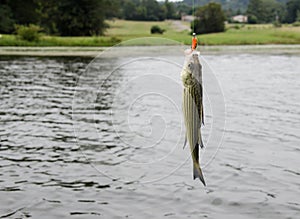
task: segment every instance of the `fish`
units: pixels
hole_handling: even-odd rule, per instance
[[[182,105],[184,122],[186,130],[186,139],[184,145],[188,142],[191,152],[193,164],[193,176],[194,180],[198,177],[205,187],[206,185],[200,164],[200,157],[199,155],[200,151],[204,146],[201,133],[201,128],[204,124],[203,96],[202,71],[202,66],[199,60],[199,53],[195,51],[190,54],[186,54],[186,58],[185,63],[181,72],[181,78],[183,85],[183,96]]]

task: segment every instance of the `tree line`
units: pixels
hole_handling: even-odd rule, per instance
[[[232,16],[241,14],[248,15],[250,19],[250,23],[269,23],[273,22],[277,20],[282,23],[292,23],[297,21],[297,11],[300,11],[299,4],[300,6],[300,0],[233,0],[229,1],[223,0],[215,0],[211,1],[207,0],[183,0],[183,2],[190,6],[196,5],[196,7],[206,5],[210,2],[212,2],[220,4],[228,21],[229,21]]]
[[[65,36],[78,36],[101,35],[107,26],[104,20],[114,15],[118,9],[118,0],[39,0],[1,0],[0,11],[0,33],[13,33],[16,25],[25,25],[34,24],[40,26],[45,33],[49,34]]]
[[[16,25],[25,25],[34,24],[40,26],[45,33],[54,35],[69,36],[82,36],[99,35],[103,34],[105,30],[108,26],[105,22],[106,19],[114,18],[118,18],[130,20],[159,21],[167,19],[179,19],[182,13],[189,13],[190,8],[176,4],[167,0],[164,2],[159,2],[155,0],[46,0],[0,0],[0,33],[13,33]]]
[[[124,0],[126,1],[121,1],[120,8],[119,17],[128,20],[132,20],[155,21],[161,21],[167,19],[177,19],[181,18],[181,16],[180,11],[177,10],[176,5],[172,2],[170,2],[167,0],[163,3],[160,3],[155,0]]]
[[[248,6],[247,10],[245,14],[248,15],[248,23],[273,23],[277,27],[281,25],[281,22],[290,23],[295,23],[296,26],[300,26],[300,0],[289,0],[285,5],[281,3],[274,0],[250,0]],[[223,11],[220,4],[212,2],[200,7],[196,10],[195,14],[196,18],[191,25],[191,29],[198,34],[208,33],[221,32],[225,31],[226,12]]]
[[[249,23],[270,23],[276,21],[283,23],[292,23],[296,21],[300,21],[300,0],[290,0],[286,2],[286,3],[274,0],[250,0],[248,6],[247,10],[246,12],[249,17]]]
[[[228,9],[224,11],[220,4],[211,5],[212,10],[218,11],[213,13],[221,13],[213,16],[216,18],[207,21],[207,16],[209,7],[204,6],[197,8],[193,11],[191,6],[181,2],[171,2],[167,0],[158,2],[157,0],[46,0],[0,0],[0,33],[14,33],[17,25],[26,25],[33,24],[39,26],[46,34],[66,36],[84,36],[99,35],[103,34],[108,25],[104,21],[111,18],[117,18],[131,20],[154,21],[161,21],[167,19],[180,19],[182,14],[190,14],[194,13],[200,23],[206,22],[205,25],[210,28],[212,22],[215,26],[217,21],[229,20],[233,14],[242,13],[248,15],[249,23],[270,23],[276,20],[279,22],[292,23],[296,21],[300,21],[300,0],[271,0],[250,0],[246,11],[239,11],[233,12]]]

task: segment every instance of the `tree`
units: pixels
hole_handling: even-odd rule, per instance
[[[256,22],[261,22],[262,18],[263,5],[262,0],[250,0],[248,6],[247,11],[247,15],[253,17],[255,17]]]
[[[166,16],[166,12],[164,8],[155,0],[145,0],[143,1],[142,1],[147,11],[147,16],[146,20],[160,21],[164,20]]]
[[[251,24],[257,24],[258,20],[257,22],[257,17],[254,15],[249,15],[248,18],[248,23]]]
[[[60,35],[67,36],[83,36],[98,35],[102,34],[107,26],[104,21],[105,19],[105,0],[60,0],[56,2],[57,6],[57,10],[54,11],[56,15],[55,21],[56,27]]]
[[[107,19],[116,18],[116,17],[120,18],[121,16],[121,2],[118,0],[105,0],[105,3],[103,8],[105,8],[105,18]]]
[[[107,26],[104,20],[116,16],[120,16],[120,7],[119,0],[43,0],[1,0],[0,9],[0,32],[9,33],[13,32],[15,24],[27,26],[30,24],[34,24],[42,27],[45,32],[49,34],[56,34],[66,36],[68,35],[75,36],[98,35],[103,34]],[[135,2],[140,0],[131,0]]]
[[[249,2],[247,11],[248,17],[257,18],[255,19],[257,23],[270,23],[275,21],[277,16],[281,19],[284,17],[284,4],[280,3],[275,0],[250,0]]]
[[[283,4],[278,2],[275,0],[262,0],[262,8],[261,23],[271,23],[277,20],[276,16],[277,18],[278,16],[281,20],[284,16],[284,6]]]
[[[27,25],[32,24],[36,24],[38,23],[40,18],[39,15],[36,10],[38,8],[38,4],[37,1],[33,0],[7,0],[9,6],[12,11],[13,18],[16,24]]]
[[[5,4],[1,4],[0,7],[0,33],[11,33],[14,29],[14,20],[12,18],[12,12],[9,6]]]
[[[191,16],[192,12],[192,7],[187,5],[188,4],[186,4],[182,2],[178,2],[176,5],[176,10],[179,15],[184,14],[190,14]]]
[[[236,15],[232,9],[230,8],[226,10],[224,10],[224,14],[226,18],[227,21],[231,22],[231,17],[235,15]]]
[[[137,14],[137,8],[135,4],[134,3],[134,2],[127,0],[126,2],[125,0],[123,7],[122,6],[123,10],[123,15],[124,19],[130,20],[134,20],[136,18]]]
[[[291,23],[295,22],[297,19],[297,12],[300,11],[300,0],[291,0],[287,2],[286,7],[286,13],[285,20],[286,22]]]
[[[37,14],[38,12],[40,19],[38,25],[44,28],[42,30],[48,34],[61,34],[58,32],[57,25],[57,20],[60,15],[58,8],[57,0],[49,0],[45,1],[41,0],[38,3]]]
[[[166,17],[167,10],[164,4],[160,4],[155,0],[142,0],[144,1],[136,0],[125,0],[122,6],[123,10],[123,16],[125,19],[132,20],[139,20],[156,21],[160,21],[165,19]]]
[[[170,2],[167,0],[165,0],[164,7],[165,5],[166,11],[166,19],[172,19],[176,18],[176,13],[174,3]]]
[[[200,8],[196,11],[195,16],[197,17],[194,21],[194,28],[195,28],[194,32],[198,34],[207,33],[219,32],[223,32],[225,29],[225,23],[224,25],[225,20],[225,16],[223,12],[220,4],[214,3],[210,3]]]

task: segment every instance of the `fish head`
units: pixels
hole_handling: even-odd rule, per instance
[[[187,66],[187,68],[188,72],[192,73],[194,69],[194,64],[191,62],[189,62]]]

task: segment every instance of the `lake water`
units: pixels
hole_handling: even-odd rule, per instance
[[[205,148],[201,153],[201,162],[207,186],[203,186],[200,181],[192,179],[192,165],[188,147],[183,150],[184,134],[181,106],[181,91],[180,73],[184,58],[178,49],[175,53],[159,54],[152,52],[144,56],[116,55],[109,51],[92,62],[91,58],[76,58],[0,57],[0,104],[0,218],[185,218],[299,218],[300,208],[300,56],[280,54],[205,54],[201,57],[205,92],[205,125],[203,132]]]

